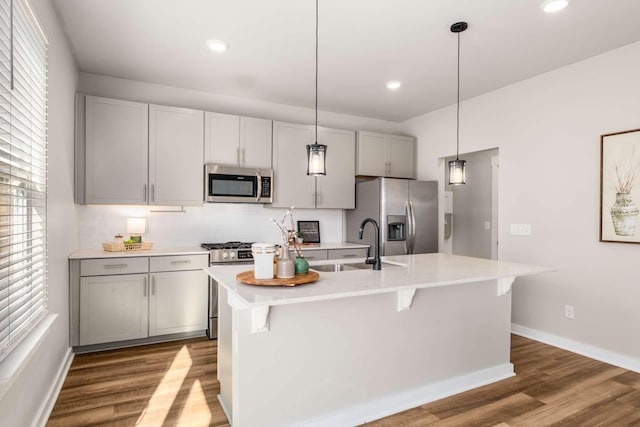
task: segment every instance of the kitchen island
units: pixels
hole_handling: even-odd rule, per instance
[[[323,426],[350,426],[375,419],[514,375],[510,359],[511,285],[516,277],[550,271],[542,267],[443,254],[422,254],[384,257],[382,271],[359,269],[331,272],[321,271],[319,281],[294,287],[249,286],[236,281],[236,274],[247,270],[247,266],[208,267],[207,273],[220,284],[219,301],[218,375],[221,388],[219,399],[228,417],[235,427],[304,425]],[[331,264],[337,261],[325,261],[321,264]]]

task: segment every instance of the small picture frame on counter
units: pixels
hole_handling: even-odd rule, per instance
[[[320,243],[319,221],[297,221],[298,231],[303,231],[303,238],[305,243]]]

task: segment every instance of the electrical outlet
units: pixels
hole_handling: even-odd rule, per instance
[[[491,225],[490,221],[484,221],[484,230],[489,230],[491,229]]]
[[[568,319],[575,319],[574,306],[569,305],[565,305],[565,317]]]
[[[510,231],[512,236],[513,235],[529,236],[532,234],[531,231],[531,224],[511,224]]]

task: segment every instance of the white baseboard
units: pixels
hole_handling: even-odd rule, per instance
[[[597,360],[616,366],[632,371],[640,373],[640,359],[635,358],[598,347],[576,341],[552,334],[529,328],[516,324],[512,323],[512,333],[563,349]]]
[[[414,389],[401,392],[330,414],[317,419],[304,422],[300,425],[307,427],[333,427],[358,425],[378,419],[446,397],[501,380],[514,376],[514,371],[511,362],[501,365],[453,378]]]
[[[40,406],[34,419],[32,426],[35,427],[44,427],[48,420],[67,375],[69,369],[74,358],[74,354],[71,348],[68,348],[67,352],[58,370],[55,381],[51,385],[46,395],[45,399]]]
[[[230,425],[233,425],[231,414],[221,394],[217,394],[217,399],[220,404],[227,419]]]

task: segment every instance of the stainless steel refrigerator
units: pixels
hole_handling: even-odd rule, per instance
[[[358,240],[358,234],[361,222],[368,217],[375,219],[380,227],[381,255],[396,255],[438,252],[438,204],[437,181],[422,181],[388,178],[377,178],[370,181],[356,183],[356,209],[346,211],[347,233],[347,242],[368,243],[371,247],[371,257],[375,246],[375,235],[374,228],[369,225],[365,229],[363,240]]]

